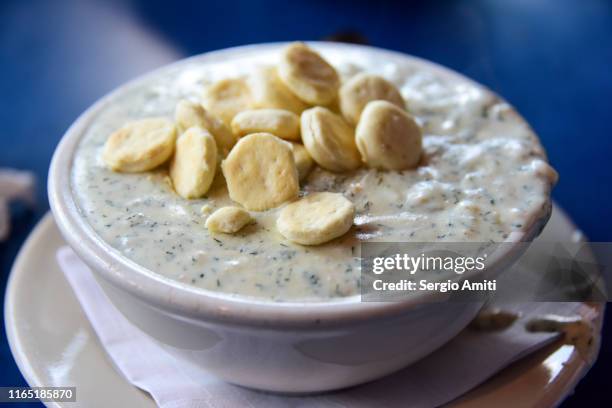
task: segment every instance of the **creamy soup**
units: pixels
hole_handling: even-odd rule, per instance
[[[210,233],[204,226],[206,217],[201,208],[212,210],[231,204],[222,175],[218,174],[206,198],[187,201],[174,193],[163,168],[152,173],[120,174],[107,169],[101,158],[102,147],[110,133],[130,120],[152,116],[172,117],[177,102],[182,98],[198,99],[205,85],[222,78],[247,74],[257,66],[275,64],[279,49],[269,49],[230,57],[221,62],[207,63],[192,60],[161,70],[132,85],[111,99],[85,133],[74,160],[72,187],[83,215],[101,238],[128,258],[163,276],[209,290],[281,301],[302,300],[321,301],[358,294],[360,282],[359,244],[366,241],[465,242],[504,242],[512,233],[521,232],[548,210],[551,186],[557,174],[546,162],[545,153],[528,125],[505,103],[472,82],[446,74],[419,62],[389,57],[387,61],[378,54],[322,48],[321,53],[338,69],[344,80],[361,71],[382,75],[397,86],[423,130],[423,156],[418,169],[398,172],[363,169],[338,175],[317,167],[303,184],[303,190],[341,192],[356,205],[354,227],[344,236],[323,245],[306,247],[286,241],[274,227],[279,209],[251,213],[257,222],[234,235]]]

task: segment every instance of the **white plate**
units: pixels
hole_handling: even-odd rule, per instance
[[[10,346],[18,366],[30,386],[77,386],[77,403],[57,404],[48,402],[48,406],[125,407],[147,407],[155,405],[147,394],[132,386],[117,372],[106,355],[57,265],[55,255],[57,249],[65,244],[56,227],[51,215],[47,214],[34,230],[22,248],[12,269],[5,299],[5,323]],[[549,406],[557,403],[570,393],[590,367],[573,348],[559,341],[506,369],[490,380],[468,393],[454,405],[470,407],[509,406]],[[569,241],[579,233],[564,213],[556,206],[550,221],[539,239]],[[604,305],[586,306],[597,310],[597,334],[600,335]],[[598,350],[594,349],[590,360],[594,361]]]

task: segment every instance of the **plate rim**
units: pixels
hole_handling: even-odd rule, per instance
[[[36,224],[20,248],[9,273],[5,290],[4,303],[3,307],[4,311],[5,330],[10,351],[19,370],[27,383],[31,387],[40,386],[44,386],[39,376],[30,361],[22,346],[23,342],[19,340],[20,335],[17,326],[15,308],[16,288],[17,282],[24,273],[19,274],[19,271],[24,271],[28,261],[27,256],[35,247],[39,240],[44,239],[48,230],[54,226],[54,221],[52,213],[49,210]],[[58,402],[51,401],[42,403],[48,407],[61,407]]]

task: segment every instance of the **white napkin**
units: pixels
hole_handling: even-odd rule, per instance
[[[10,233],[10,217],[9,202],[17,200],[22,201],[30,207],[34,206],[35,200],[35,176],[30,172],[22,171],[6,168],[0,168],[0,242],[6,240]]]
[[[525,330],[524,322],[532,317],[551,313],[568,316],[575,315],[580,303],[535,303],[504,307],[521,313],[521,317],[508,329],[496,332],[478,332],[468,329],[437,351],[406,369],[377,381],[342,391],[315,396],[298,397],[282,396],[249,390],[222,382],[201,369],[173,358],[165,350],[134,326],[110,303],[85,264],[67,246],[60,249],[57,255],[60,266],[104,347],[116,366],[130,383],[150,394],[159,406],[177,408],[216,407],[301,407],[306,406],[329,407],[436,407],[451,401],[478,385],[514,361],[551,342],[557,335],[548,333],[530,333]]]

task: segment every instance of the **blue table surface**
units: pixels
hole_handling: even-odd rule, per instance
[[[320,40],[341,33],[350,38],[366,39],[369,44],[420,56],[448,66],[490,87],[517,107],[542,139],[551,162],[561,175],[553,195],[592,241],[609,241],[612,237],[610,229],[612,118],[610,99],[612,95],[612,3],[605,1],[528,0],[448,1],[432,2],[339,0],[252,1],[226,0],[221,2],[187,1],[92,0],[18,1],[2,0],[0,10],[0,166],[34,171],[38,179],[37,196],[39,205],[34,211],[13,205],[13,234],[9,241],[0,244],[0,288],[4,288],[14,258],[26,235],[48,209],[45,184],[48,166],[56,144],[72,121],[99,97],[125,81],[160,65],[190,55],[241,44],[291,40]],[[599,361],[564,406],[611,406],[607,370],[612,362],[608,322]],[[12,359],[3,329],[0,334],[0,386],[26,385]]]

